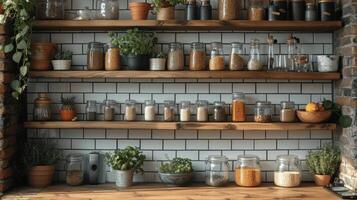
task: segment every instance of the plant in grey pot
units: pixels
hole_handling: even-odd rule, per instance
[[[155,53],[152,57],[151,59],[150,57],[150,70],[155,71],[164,71],[166,67],[166,55],[162,52],[158,52],[160,53]]]
[[[154,51],[155,43],[156,45],[157,39],[154,33],[150,32],[143,32],[136,28],[135,29],[131,29],[127,31],[127,33],[121,36],[113,32],[109,33],[111,43],[118,46],[122,55],[126,57],[127,66],[126,70],[149,70],[149,61],[150,57]]]
[[[156,14],[157,18],[157,20],[173,20],[175,17],[175,12],[174,7],[179,4],[184,4],[185,2],[185,0],[152,0],[152,2],[154,9],[154,13]]]
[[[133,176],[134,172],[143,172],[143,163],[145,159],[145,155],[136,147],[133,147],[129,146],[124,149],[120,150],[115,150],[115,151],[111,153],[107,153],[105,157],[107,164],[110,165],[113,170],[115,170],[116,176],[116,185],[119,187],[128,187],[132,185],[133,181]]]
[[[71,66],[72,58],[73,53],[70,51],[65,51],[63,52],[59,52],[55,55],[55,59],[53,60],[52,61],[52,65],[54,70],[70,70]]]
[[[192,161],[189,159],[185,158],[181,158],[177,157],[179,158],[175,158],[169,162],[161,165],[159,173],[160,178],[165,184],[169,185],[178,186],[182,186],[186,185],[191,182],[192,176],[192,170],[193,172],[192,165]]]

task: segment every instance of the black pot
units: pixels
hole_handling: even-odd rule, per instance
[[[126,70],[149,70],[149,62],[150,56],[144,55],[127,55],[126,57],[127,67],[126,65]]]

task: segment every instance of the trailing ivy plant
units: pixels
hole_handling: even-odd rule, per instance
[[[12,90],[12,96],[17,99],[19,99],[20,95],[24,92],[27,86],[29,68],[30,66],[30,49],[31,41],[32,23],[34,19],[33,15],[35,8],[36,4],[36,0],[0,0],[0,2],[3,6],[4,10],[4,14],[0,15],[0,24],[4,25],[9,23],[13,24],[13,33],[6,44],[0,46],[5,53],[9,53],[13,52],[12,56],[12,60],[19,66],[17,78],[16,80],[12,81],[11,86]]]

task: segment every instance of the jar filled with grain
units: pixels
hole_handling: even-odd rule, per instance
[[[87,69],[90,70],[103,70],[105,65],[104,62],[104,44],[102,43],[96,42],[92,42],[88,44],[87,57]]]
[[[248,11],[249,19],[249,20],[254,21],[261,21],[265,19],[265,10],[263,0],[250,0],[250,6]]]
[[[171,122],[175,121],[175,103],[174,101],[170,101],[166,100],[168,101],[164,101],[164,121],[167,122]]]
[[[271,102],[267,101],[259,101],[257,102],[256,103],[255,110],[254,121],[260,123],[265,123],[272,122],[273,109],[272,108]]]
[[[202,43],[192,43],[191,46],[190,56],[189,65],[189,69],[193,71],[198,71],[205,70],[206,68],[205,57],[205,53],[204,44]]]
[[[105,59],[105,70],[109,71],[113,71],[121,69],[120,68],[120,52],[119,48],[115,45],[111,44],[107,44],[106,48]]]
[[[274,181],[275,185],[282,187],[296,187],[300,185],[302,176],[301,173],[301,167],[300,162],[297,156],[293,155],[282,155],[277,157],[276,164],[276,168],[274,172]]]
[[[136,119],[136,101],[134,100],[126,100],[125,105],[125,109],[124,120],[127,121],[135,121]]]
[[[244,93],[236,92],[238,93],[233,93],[232,102],[232,112],[231,110],[232,116],[232,121],[235,122],[242,122],[246,121],[245,110],[245,95]]]
[[[170,43],[170,50],[168,54],[167,67],[168,70],[173,71],[183,70],[184,68],[184,54],[183,50],[182,45],[181,43]]]
[[[235,181],[237,185],[247,187],[252,187],[259,186],[261,183],[261,170],[259,160],[260,159],[256,156],[250,155],[247,155],[243,156],[239,156],[238,159],[237,165],[235,169]]]
[[[208,120],[208,113],[209,115],[208,108],[208,101],[202,100],[196,102],[196,120],[199,122],[207,122]]]
[[[145,110],[144,117],[145,121],[155,121],[156,110],[155,105],[155,101],[153,100],[146,100],[145,103]]]
[[[281,104],[280,117],[280,121],[283,122],[295,122],[296,119],[295,106],[294,102],[290,101],[282,101]]]
[[[183,101],[181,102],[180,113],[180,121],[185,122],[186,122],[190,121],[191,111],[191,106],[189,101]]]
[[[97,110],[97,102],[94,100],[89,100],[91,101],[87,101],[86,108],[86,120],[89,121],[94,121],[96,120]]]
[[[232,43],[231,48],[231,52],[229,62],[229,70],[235,71],[239,70],[243,70],[244,68],[244,61],[242,56],[243,52],[243,48],[241,43]]]
[[[103,103],[103,110],[104,120],[107,121],[113,121],[115,117],[115,112],[116,102],[113,100],[105,100]]]
[[[83,156],[80,154],[71,154],[73,155],[69,155],[66,160],[66,183],[71,186],[77,186],[82,184],[84,179],[84,169],[85,171],[83,160]]]
[[[247,66],[248,70],[254,71],[258,71],[263,69],[263,67],[260,55],[260,43],[258,39],[253,39],[250,44],[250,57]]]
[[[214,42],[212,43],[211,44],[211,53],[209,63],[209,70],[214,71],[218,71],[223,70],[225,69],[225,65],[224,56],[222,45],[220,42]]]
[[[217,102],[219,101],[215,102],[214,101],[213,117],[213,121],[218,122],[223,122],[227,121],[226,107],[225,102]]]
[[[221,20],[232,20],[239,19],[240,12],[239,14],[240,8],[240,0],[219,0],[218,3],[218,19]]]

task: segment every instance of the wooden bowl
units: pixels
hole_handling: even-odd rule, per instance
[[[300,121],[306,123],[321,123],[326,121],[329,120],[332,114],[332,112],[330,111],[325,111],[311,112],[307,112],[303,110],[298,110],[297,113],[297,115]]]

